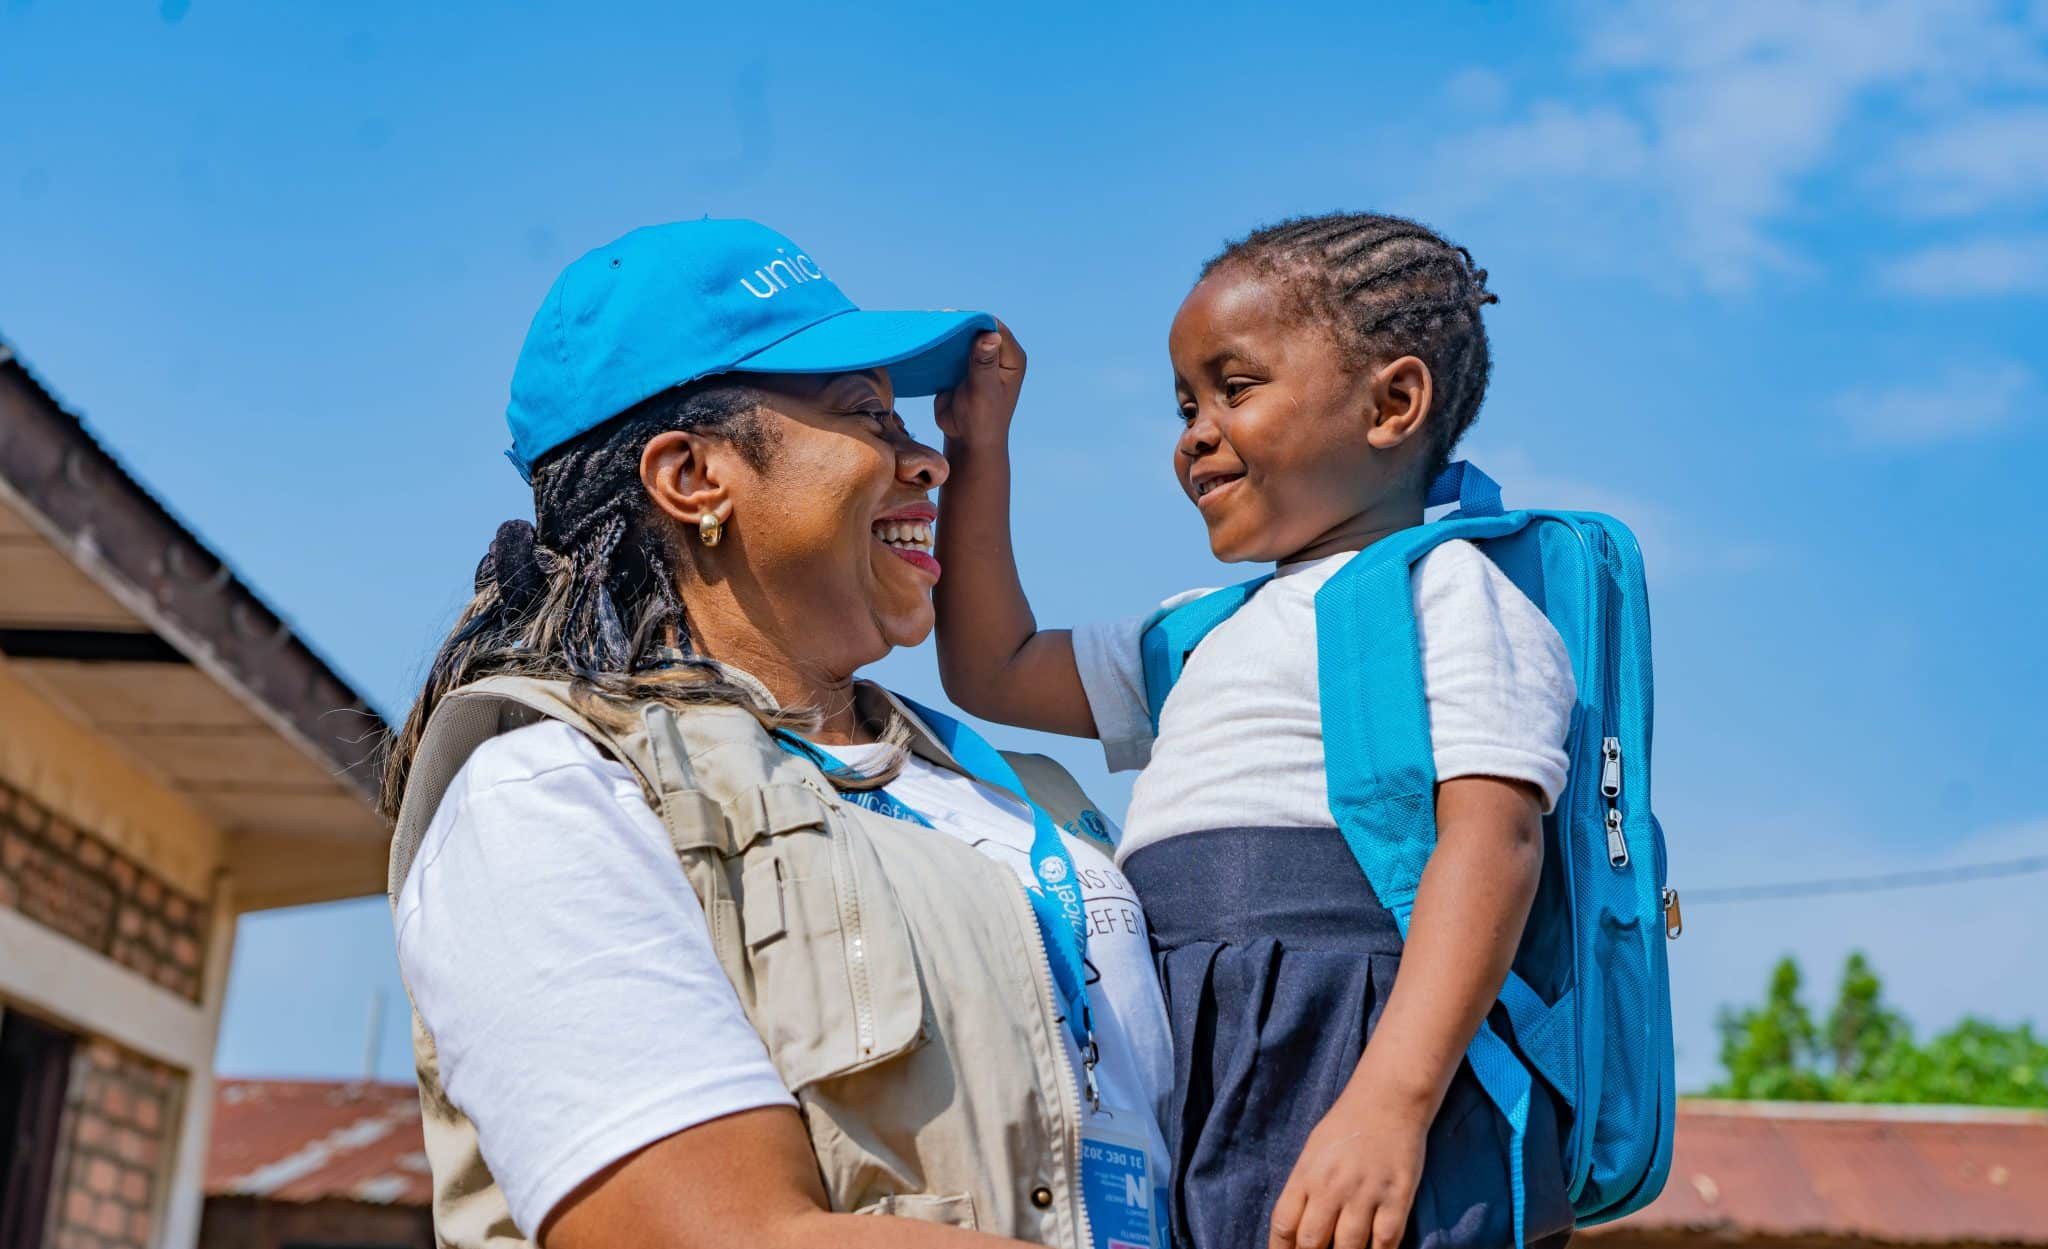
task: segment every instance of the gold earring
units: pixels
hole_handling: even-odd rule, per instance
[[[707,547],[716,547],[722,539],[723,523],[716,514],[707,512],[700,518],[699,527],[700,540]]]

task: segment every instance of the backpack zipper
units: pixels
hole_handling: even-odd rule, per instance
[[[1602,764],[1600,791],[1606,802],[1605,833],[1609,864],[1617,870],[1629,867],[1630,855],[1624,832],[1620,801],[1623,790],[1622,743],[1618,736],[1604,736],[1602,742]],[[1603,664],[1607,680],[1603,692],[1603,728],[1618,729],[1618,715],[1614,703],[1619,676],[1617,655],[1616,612],[1608,588],[1609,580],[1605,566],[1613,559],[1608,535],[1596,526],[1602,569],[1601,592],[1603,600]]]

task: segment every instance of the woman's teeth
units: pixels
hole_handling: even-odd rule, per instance
[[[879,540],[890,546],[920,551],[927,554],[932,553],[934,542],[932,525],[927,522],[905,521],[883,521],[875,524],[874,533]]]

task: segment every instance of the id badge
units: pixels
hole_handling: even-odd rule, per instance
[[[1105,1108],[1084,1126],[1081,1148],[1082,1195],[1093,1231],[1093,1249],[1157,1249],[1154,1212],[1155,1184],[1150,1171],[1146,1133],[1117,1126],[1118,1119],[1137,1124],[1136,1114]]]

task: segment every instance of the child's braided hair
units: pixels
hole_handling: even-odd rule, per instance
[[[1304,315],[1333,332],[1350,365],[1363,370],[1411,354],[1429,366],[1435,392],[1432,439],[1425,462],[1425,485],[1447,466],[1453,449],[1477,417],[1490,375],[1490,350],[1480,310],[1498,298],[1486,289],[1487,271],[1475,267],[1469,252],[1413,220],[1382,214],[1336,213],[1286,220],[1255,231],[1229,245],[1202,268],[1202,278],[1226,266],[1245,266],[1255,273],[1281,279]]]

